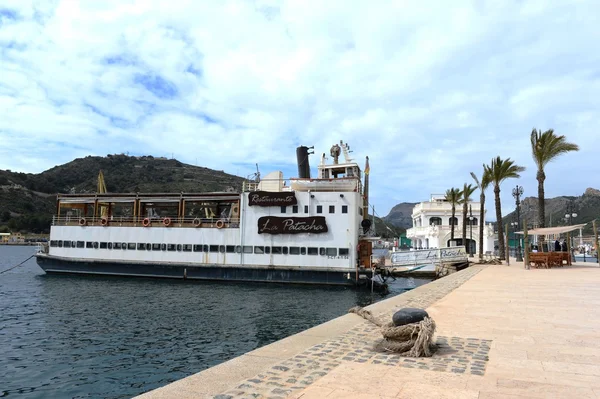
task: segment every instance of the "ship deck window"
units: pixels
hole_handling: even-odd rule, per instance
[[[253,253],[253,247],[251,246],[243,246],[243,253],[249,254]]]
[[[209,246],[206,244],[204,244],[203,247],[203,252],[209,252]]]
[[[57,245],[57,240],[51,240],[50,242],[50,246],[53,247],[57,247],[58,243]]]
[[[177,244],[177,251],[182,251],[182,244]]]
[[[346,205],[342,205],[342,214],[347,214],[348,212],[348,206]]]
[[[140,250],[145,250],[146,246],[144,243],[138,243],[137,245],[137,249]]]
[[[108,244],[108,249],[112,249],[113,243],[112,242],[108,242],[107,246]]]
[[[282,247],[274,246],[273,246],[271,251],[273,255],[274,254],[282,254]]]
[[[117,242],[116,241],[113,245],[113,248],[116,249],[121,249],[121,243]]]
[[[309,209],[308,205],[305,205],[304,208],[304,213],[307,214],[309,213]]]
[[[264,249],[265,254],[270,254],[271,252],[271,247],[267,246]]]
[[[286,208],[288,207],[284,206],[281,206],[281,213],[286,213]]]
[[[152,248],[152,244],[148,243],[146,243],[146,250],[150,251]]]
[[[299,210],[299,209],[298,205],[293,205],[292,208],[292,213],[293,213],[297,214]]]
[[[122,244],[121,242],[121,248],[122,250],[126,250],[127,248],[127,243],[123,242]],[[135,245],[134,248],[135,250]]]
[[[298,247],[289,247],[289,254],[294,255],[299,255],[300,253],[300,248]]]
[[[288,247],[282,247],[282,254],[287,255],[288,253]]]
[[[131,250],[135,250],[136,248],[136,243],[128,243],[127,246],[128,249]]]
[[[264,247],[262,246],[255,246],[254,249],[254,253],[257,254],[264,254]]]
[[[162,245],[161,243],[161,250],[164,251],[166,250],[167,246],[167,245],[163,243]]]
[[[209,248],[209,252],[218,252],[219,250],[219,246],[217,245],[210,245]]]
[[[320,249],[319,247],[319,255],[324,256],[326,251],[325,252],[325,248],[321,247]]]
[[[316,213],[319,214],[321,214],[323,212],[322,205],[317,205],[316,209]]]
[[[61,248],[63,247],[63,242],[64,241],[60,240],[58,242],[58,247]]]
[[[339,248],[339,255],[341,256],[345,256],[349,255],[349,249],[347,248]]]
[[[84,248],[85,246],[85,242],[83,241],[77,241],[76,246],[78,248]]]
[[[308,247],[308,255],[317,255],[318,253],[318,248],[314,247]]]
[[[197,245],[193,245],[193,252],[202,252],[203,250],[203,246],[199,244]]]
[[[93,248],[93,243],[91,242],[86,242],[86,248]]]
[[[326,255],[329,256],[337,256],[337,248],[326,248]]]
[[[193,248],[194,247],[190,244],[187,244],[183,245],[183,251],[186,252],[191,252]]]
[[[238,246],[235,247],[235,252],[237,253],[241,253],[242,251],[242,247],[238,245]]]
[[[93,245],[94,249],[98,249],[99,247],[99,243],[97,242],[93,242]]]
[[[65,240],[63,245],[65,249],[66,248],[70,248],[71,247],[71,243],[72,242],[68,241]]]
[[[107,242],[100,242],[100,249],[107,249]]]
[[[302,255],[306,255],[306,247],[301,247],[300,250],[300,254]]]
[[[167,244],[167,251],[175,251],[176,249],[176,244]]]
[[[161,245],[157,243],[153,243],[155,244],[152,244],[152,250],[155,251],[159,251],[161,249]]]
[[[334,205],[330,205],[329,208],[329,212],[330,214],[335,213],[335,207]]]
[[[235,253],[235,246],[233,245],[227,245],[226,248],[226,252],[229,253]]]

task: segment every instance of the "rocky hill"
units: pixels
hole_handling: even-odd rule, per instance
[[[392,208],[387,216],[383,217],[384,221],[404,230],[412,227],[412,219],[411,215],[414,207],[417,203],[412,203],[404,202],[396,205]]]
[[[557,197],[545,200],[545,221],[546,227],[566,225],[565,216],[567,209],[567,204],[572,202],[577,216],[570,224],[579,224],[589,222],[595,219],[600,220],[600,190],[589,188],[580,196],[565,196]],[[537,197],[528,197],[522,200],[521,207],[521,221],[524,216],[530,225],[537,221],[537,216],[538,202]],[[515,211],[503,217],[503,223],[509,223],[513,221],[515,217]],[[584,234],[592,234],[592,224],[590,223],[584,228]]]
[[[56,193],[94,193],[97,189],[97,178],[99,170],[103,171],[108,192],[203,192],[222,191],[237,192],[241,191],[244,178],[204,167],[199,167],[183,163],[174,159],[158,158],[147,156],[134,157],[121,154],[104,157],[91,156],[76,159],[38,174],[15,173],[9,170],[0,170],[0,231],[19,231],[27,233],[48,233],[52,217],[56,208]],[[385,237],[398,236],[402,230],[375,217],[376,234]]]

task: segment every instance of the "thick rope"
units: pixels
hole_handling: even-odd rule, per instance
[[[401,326],[395,326],[393,322],[384,323],[376,319],[371,312],[363,308],[357,306],[350,309],[348,313],[354,313],[360,316],[381,328],[381,332],[384,338],[380,346],[385,350],[398,353],[403,356],[412,357],[431,357],[434,349],[433,338],[436,327],[435,323],[432,318],[427,317],[422,321]]]
[[[36,254],[32,255],[31,256],[20,263],[14,266],[9,268],[2,271],[0,271],[0,274],[2,274],[14,269],[22,265],[30,259],[34,257],[35,255]]]

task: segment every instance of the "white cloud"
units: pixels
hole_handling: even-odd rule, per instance
[[[497,155],[510,157],[528,168],[520,181],[528,195],[536,194],[535,168],[530,158],[529,135],[532,128],[553,129],[582,145],[579,155],[567,155],[548,170],[547,195],[575,195],[596,183],[589,174],[599,174],[595,155],[600,104],[600,54],[594,50],[600,38],[595,18],[600,8],[594,1],[471,1],[424,3],[405,1],[354,2],[340,1],[226,1],[222,2],[176,1],[37,1],[9,0],[0,11],[0,168],[37,172],[82,155],[127,152],[174,156],[181,160],[244,175],[251,173],[257,161],[264,168],[283,168],[288,176],[295,174],[295,147],[300,144],[315,146],[314,167],[322,154],[341,139],[350,144],[359,163],[369,154],[372,169],[371,199],[382,216],[397,202],[425,200],[432,193],[470,182],[469,171],[480,172],[481,165]],[[502,197],[507,211],[513,206],[509,187],[517,182],[507,182]]]

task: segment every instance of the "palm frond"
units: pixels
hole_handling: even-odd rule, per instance
[[[552,129],[543,132],[534,128],[531,133],[530,139],[533,158],[539,170],[543,170],[544,166],[556,159],[561,155],[570,152],[579,150],[579,146],[573,143],[567,142],[565,135],[556,135]]]
[[[491,183],[493,183],[495,187],[499,187],[503,181],[509,178],[519,178],[521,173],[526,169],[521,166],[515,164],[515,162],[509,158],[503,160],[498,156],[495,158],[493,158],[490,165],[484,165],[485,170],[484,174],[487,173],[489,177]]]

